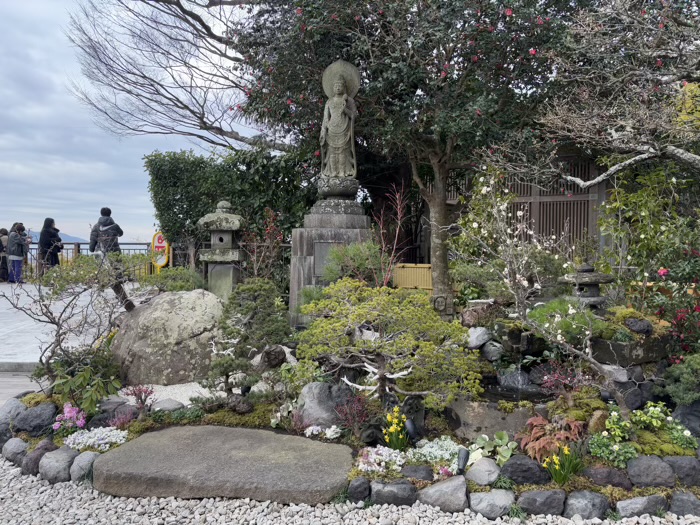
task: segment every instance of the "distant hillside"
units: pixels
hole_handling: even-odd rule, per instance
[[[60,232],[59,234],[61,238],[64,243],[85,243],[90,242],[85,239],[73,236]],[[35,231],[31,231],[31,235],[33,243],[38,243],[40,232]]]

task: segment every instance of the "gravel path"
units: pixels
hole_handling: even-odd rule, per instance
[[[247,500],[182,500],[171,498],[146,498],[130,499],[105,496],[84,485],[61,483],[52,486],[34,476],[20,476],[20,470],[4,460],[0,460],[0,525],[62,525],[131,524],[168,525],[173,524],[288,525],[433,525],[494,523],[521,525],[520,520],[508,518],[492,522],[471,513],[448,514],[418,503],[412,507],[376,506],[365,509],[348,504],[317,506],[296,505],[286,506],[268,502],[259,503]],[[700,518],[686,519],[682,518],[664,519],[653,517],[625,519],[618,523],[624,525],[700,524]],[[560,525],[607,524],[598,520],[576,522],[563,518],[547,518],[543,516],[529,519],[526,524],[533,525],[555,524]]]

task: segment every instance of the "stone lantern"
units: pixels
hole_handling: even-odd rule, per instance
[[[607,302],[607,297],[601,296],[600,285],[610,283],[614,280],[613,276],[595,271],[591,265],[585,263],[576,269],[576,273],[565,275],[557,280],[561,283],[573,284],[574,298],[573,299],[584,305],[594,309],[602,306]]]
[[[242,217],[232,213],[232,208],[230,202],[222,201],[217,204],[216,211],[206,215],[197,222],[200,227],[210,232],[211,249],[200,250],[199,259],[207,265],[208,286],[210,291],[225,301],[227,300],[234,287],[240,280],[240,271],[238,265],[242,260],[242,256],[240,248],[240,233],[243,222]]]

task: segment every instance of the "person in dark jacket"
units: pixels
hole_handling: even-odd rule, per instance
[[[122,253],[117,239],[123,235],[122,230],[111,217],[111,209],[107,207],[103,207],[100,211],[101,216],[91,230],[89,251],[94,252],[98,249],[105,255],[109,253]]]
[[[9,241],[9,231],[5,228],[0,228],[0,282],[4,282],[8,281],[9,275],[8,261],[7,256],[7,252]]]
[[[59,254],[63,247],[62,241],[59,235],[59,231],[55,226],[55,221],[51,218],[46,218],[42,229],[40,235],[38,246],[38,257],[40,265],[40,276],[45,271],[60,264],[59,258]]]
[[[114,221],[111,217],[111,208],[104,207],[100,211],[101,215],[96,225],[92,228],[90,236],[90,244],[89,248],[90,252],[94,252],[99,249],[104,258],[113,253],[122,253],[117,239],[123,235],[123,231]],[[108,264],[112,267],[115,272],[116,281],[111,287],[125,309],[129,312],[135,308],[135,304],[130,300],[122,284],[124,282],[123,273],[119,261],[113,259],[107,258]]]
[[[22,276],[22,268],[24,260],[28,253],[31,240],[27,235],[25,227],[22,223],[16,223],[13,228],[8,237],[8,251],[7,251],[9,270],[9,282],[19,284],[23,283]]]

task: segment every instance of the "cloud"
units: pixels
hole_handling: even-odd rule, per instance
[[[0,227],[8,227],[18,220],[34,230],[39,230],[45,217],[52,216],[61,230],[70,235],[87,238],[90,225],[97,221],[101,206],[111,206],[115,220],[124,228],[126,240],[148,242],[153,234],[155,221],[147,187],[148,179],[143,167],[143,156],[157,150],[197,149],[197,146],[182,138],[152,136],[121,138],[108,134],[93,122],[91,112],[69,92],[70,80],[80,80],[79,64],[64,31],[68,23],[68,10],[74,5],[54,0],[32,0],[28,2],[4,2],[0,19],[0,45],[5,50],[0,56],[0,196]]]

